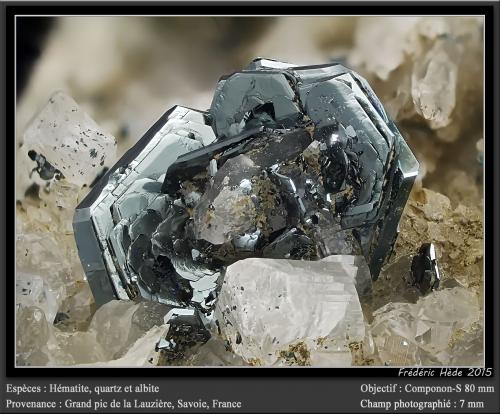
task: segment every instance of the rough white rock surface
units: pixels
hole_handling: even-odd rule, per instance
[[[223,335],[228,339],[234,352],[242,356],[245,361],[259,365],[285,365],[297,362],[301,365],[319,364],[324,365],[351,365],[349,344],[363,341],[365,334],[364,320],[354,283],[354,273],[348,271],[339,263],[250,258],[236,262],[228,267],[220,294],[216,310]]]

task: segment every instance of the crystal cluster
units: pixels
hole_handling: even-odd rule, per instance
[[[71,321],[71,328],[81,328],[86,326],[93,310],[93,298],[85,278],[76,249],[71,222],[74,210],[85,191],[82,185],[91,183],[102,168],[115,158],[115,139],[99,128],[93,120],[68,96],[62,92],[56,92],[34,118],[24,133],[23,151],[18,152],[18,170],[31,170],[34,182],[27,193],[27,201],[18,204],[16,223],[16,302],[22,307],[35,307],[42,311],[50,324],[62,319]],[[35,162],[35,167],[25,168],[30,164],[29,157]]]
[[[87,329],[75,331],[63,330],[59,322],[54,324],[49,321],[41,308],[34,306],[18,305],[16,312],[17,327],[16,342],[16,359],[18,365],[68,365],[91,364],[101,365],[105,362],[112,360],[118,365],[150,365],[159,358],[155,352],[155,345],[164,330],[163,326],[163,315],[167,311],[162,304],[151,302],[143,302],[139,303],[120,301],[111,301],[98,309],[93,316]],[[138,348],[142,351],[137,353]]]
[[[482,220],[478,212],[427,189],[414,191],[402,212],[419,166],[365,80],[340,65],[302,67],[260,59],[244,70],[220,80],[210,109],[205,112],[174,106],[99,181],[93,181],[114,158],[114,139],[100,129],[78,108],[72,99],[57,92],[47,106],[59,105],[59,110],[42,109],[43,119],[53,129],[34,140],[26,139],[21,151],[26,169],[42,187],[30,189],[17,209],[16,349],[18,365],[79,365],[90,366],[187,365],[210,366],[241,365],[446,365],[481,364],[483,335],[481,302]],[[83,179],[74,160],[50,153],[62,141],[75,154],[83,148],[73,132],[96,131],[92,143],[105,154],[104,165],[93,165],[89,157]],[[40,124],[38,115],[27,130],[30,137]],[[71,219],[78,203],[73,223],[81,264],[75,249]],[[393,248],[399,222],[401,232]],[[390,252],[389,264],[381,268]],[[79,120],[67,117],[79,113]]]
[[[258,58],[244,70],[222,78],[218,83],[210,109],[206,112],[179,107],[172,108],[102,178],[77,208],[74,219],[75,236],[83,266],[98,305],[113,299],[146,299],[172,306],[169,335],[158,346],[175,359],[194,343],[206,341],[210,336],[205,330],[213,316],[213,308],[222,282],[229,266],[246,258],[293,259],[288,263],[300,269],[300,260],[315,261],[333,254],[363,255],[375,280],[396,239],[398,222],[418,170],[418,163],[365,80],[354,72],[338,64],[299,66]],[[332,320],[330,326],[317,332],[324,337],[341,322]],[[334,273],[337,263],[321,264],[323,271],[328,267]],[[343,284],[350,273],[341,268],[344,277],[338,276]],[[349,316],[342,308],[331,312]],[[355,323],[363,327],[362,318]],[[338,294],[345,298],[342,287]]]

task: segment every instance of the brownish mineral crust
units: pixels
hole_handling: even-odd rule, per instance
[[[416,302],[420,296],[418,289],[410,284],[411,259],[415,253],[416,247],[427,242],[434,243],[440,268],[442,287],[452,287],[458,284],[475,292],[481,299],[483,294],[483,228],[482,211],[477,207],[467,207],[461,204],[453,208],[450,201],[446,196],[427,189],[423,188],[413,191],[400,221],[400,232],[392,255],[383,270],[382,275],[374,286],[372,296],[360,299],[366,319],[371,322],[373,311],[390,302]]]

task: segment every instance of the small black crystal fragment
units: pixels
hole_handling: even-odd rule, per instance
[[[283,259],[312,259],[316,254],[314,242],[302,232],[296,228],[293,228],[278,237],[265,247],[262,252],[264,258]]]
[[[164,355],[167,362],[169,362],[180,359],[184,356],[186,351],[197,345],[207,342],[210,338],[210,333],[205,327],[198,311],[193,309],[174,309],[166,316],[169,327],[166,336],[159,341],[156,346],[157,351],[161,350]]]
[[[38,154],[35,150],[30,150],[28,153],[29,158],[37,163],[37,167],[33,168],[30,174],[30,178],[32,173],[36,171],[43,180],[51,180],[54,178],[58,180],[64,178],[64,175],[57,169],[49,163],[45,157],[41,154]]]
[[[424,243],[419,249],[417,254],[413,257],[411,267],[411,272],[413,280],[413,284],[418,287],[422,294],[425,294],[438,288],[440,281],[440,277],[434,244],[430,243]]]

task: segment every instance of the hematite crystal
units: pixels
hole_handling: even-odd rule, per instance
[[[190,308],[210,316],[227,266],[247,257],[317,260],[334,254],[363,255],[375,280],[396,239],[399,219],[418,171],[418,163],[366,81],[354,72],[338,64],[299,66],[257,58],[244,70],[220,79],[210,109],[205,112],[176,106],[170,110],[105,174],[75,211],[74,228],[80,256],[97,303],[101,304],[113,299],[133,299],[139,296],[180,308]]]
[[[417,286],[424,295],[430,291],[438,288],[440,281],[440,275],[438,267],[436,253],[434,244],[430,243],[424,243],[419,249],[417,253],[412,259],[411,270],[413,280],[413,284]]]

